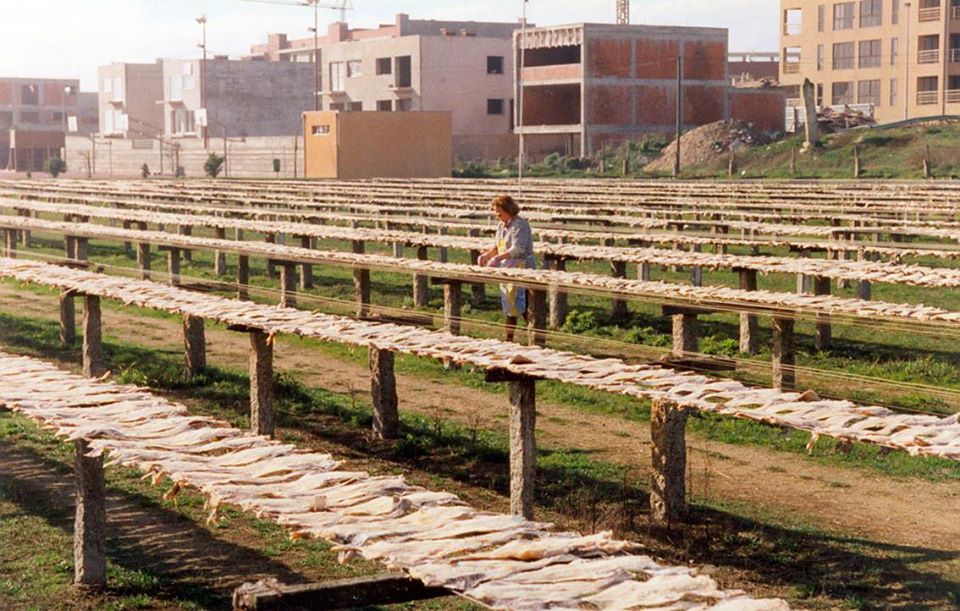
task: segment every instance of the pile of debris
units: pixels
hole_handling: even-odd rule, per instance
[[[684,133],[681,138],[681,166],[686,167],[705,164],[721,158],[726,159],[730,153],[752,147],[767,145],[770,141],[769,136],[749,123],[732,121],[720,121],[702,126]],[[655,172],[668,172],[672,170],[676,151],[676,142],[671,142],[661,153],[660,157],[646,166],[645,170]]]
[[[840,107],[825,107],[819,111],[817,116],[819,129],[821,134],[835,133],[841,131],[853,128],[865,126],[872,126],[877,123],[871,115],[860,110],[854,109],[848,106]]]

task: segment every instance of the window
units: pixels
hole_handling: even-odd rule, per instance
[[[890,65],[895,67],[898,63],[899,55],[899,38],[892,38],[890,45]]]
[[[487,115],[504,115],[504,99],[487,99]]]
[[[793,8],[784,10],[783,19],[783,35],[797,35],[801,33],[802,29],[802,9]]]
[[[392,74],[392,60],[388,57],[383,58],[376,58],[376,75],[388,75]]]
[[[882,56],[881,45],[881,40],[872,40],[860,41],[859,46],[859,68],[880,67]]]
[[[817,50],[816,67],[817,71],[821,71],[824,69],[825,59],[825,48],[823,44],[817,44]]]
[[[53,121],[58,123],[62,123],[63,119],[63,113],[60,111],[54,111],[52,114],[52,119]]]
[[[853,82],[836,82],[832,84],[832,96],[831,105],[848,105],[853,103]]]
[[[377,100],[377,111],[384,112],[388,112],[392,111],[392,100]]]
[[[837,3],[833,5],[833,27],[834,31],[854,28],[855,22],[855,18],[856,2],[844,2],[842,3]]]
[[[882,0],[861,0],[860,5],[860,28],[879,26],[882,24]]]
[[[504,60],[503,56],[487,56],[487,74],[503,74],[504,70]]]
[[[815,105],[823,107],[824,101],[824,87],[822,83],[816,85],[816,96]]]
[[[362,101],[358,101],[354,102],[350,102],[348,107],[349,111],[359,112],[363,110],[363,105]]]
[[[899,12],[900,4],[901,0],[891,0],[891,24],[896,26],[899,22]]]
[[[833,56],[832,67],[834,70],[845,69],[850,69],[854,68],[854,43],[850,42],[846,43],[834,43],[833,48]]]
[[[411,56],[401,56],[395,58],[396,76],[395,85],[399,88],[408,88],[412,86],[412,73]]]
[[[871,104],[875,106],[879,106],[881,101],[881,82],[878,78],[873,80],[858,81],[858,104]]]
[[[5,129],[11,127],[13,123],[13,111],[0,111],[0,128]]]
[[[21,93],[20,100],[22,105],[39,105],[39,86],[35,84],[21,85]]]
[[[113,120],[114,116],[112,110],[105,110],[102,125],[102,129],[103,133],[108,134],[114,133],[114,124]]]
[[[939,63],[940,59],[940,39],[939,35],[925,35],[919,37],[918,42],[919,50],[918,48],[917,62],[921,64]]]
[[[112,91],[112,79],[109,77],[103,79],[101,88],[103,92],[108,93]]]
[[[898,103],[898,79],[895,78],[890,80],[889,87],[889,106],[896,106]]]
[[[345,111],[346,107],[345,107],[344,103],[338,103],[340,102],[336,103],[331,103],[329,109],[332,111]]]
[[[408,112],[413,110],[413,101],[409,98],[397,100],[396,106],[396,110],[403,112]]]
[[[168,99],[174,101],[182,100],[182,79],[178,76],[172,76],[168,78]]]
[[[939,84],[938,77],[934,76],[930,77],[921,77],[917,79],[917,105],[925,105],[936,104],[938,100],[938,94]]]
[[[344,91],[344,85],[346,78],[346,64],[343,62],[332,62],[329,64],[330,80],[330,91],[335,92],[340,92]]]
[[[317,136],[326,136],[330,135],[331,131],[330,125],[325,124],[321,125],[316,125],[312,126],[311,131],[312,135]]]
[[[195,89],[196,84],[195,83],[195,77],[192,75],[184,75],[182,85],[183,90],[191,90]]]
[[[362,65],[360,60],[352,60],[347,62],[346,63],[347,77],[352,78],[362,76],[362,71],[361,67]]]
[[[40,116],[39,112],[35,111],[21,111],[20,116],[20,120],[22,123],[35,124],[40,124]]]
[[[826,9],[826,5],[819,5],[817,15],[817,31],[821,33],[825,30]]]

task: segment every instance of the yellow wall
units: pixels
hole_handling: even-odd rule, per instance
[[[449,177],[452,173],[452,120],[450,112],[309,112],[304,115],[305,137],[305,175],[309,178],[336,178],[353,179],[382,177],[403,178],[426,178]],[[329,134],[313,135],[315,125],[329,126]]]

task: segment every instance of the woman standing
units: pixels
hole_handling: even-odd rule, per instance
[[[477,263],[482,266],[499,267],[522,267],[532,269],[536,268],[536,261],[534,256],[532,231],[528,221],[520,217],[520,207],[510,195],[501,195],[491,200],[491,208],[500,221],[496,233],[496,243],[494,247],[480,255]],[[507,341],[513,341],[518,320],[521,315],[529,322],[527,315],[527,289],[511,284],[500,284],[501,294],[501,305],[506,318],[505,325],[505,336]]]

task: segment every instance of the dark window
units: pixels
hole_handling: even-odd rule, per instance
[[[860,27],[870,27],[882,25],[882,0],[862,0],[860,4]]]
[[[844,2],[833,5],[833,11],[834,23],[833,27],[834,31],[854,28],[855,20],[856,2]]]
[[[881,82],[878,78],[873,80],[858,81],[858,103],[863,104],[871,104],[879,107],[881,99]]]
[[[349,106],[349,110],[352,111],[362,111],[363,109],[363,105],[362,101],[358,101],[356,102],[350,102]]]
[[[882,50],[881,49],[881,40],[868,40],[859,42],[859,68],[879,67],[881,63]]]
[[[834,43],[833,48],[833,60],[832,65],[834,70],[843,69],[850,69],[854,68],[855,47],[853,42],[846,43]]]
[[[487,56],[487,74],[503,74],[504,70],[504,58],[501,56]]]
[[[837,82],[832,84],[832,105],[846,105],[854,103],[853,96],[853,82]]]
[[[39,105],[39,89],[38,85],[33,84],[29,85],[21,85],[21,104],[26,105]]]
[[[392,60],[388,57],[383,58],[377,58],[376,63],[376,75],[388,75],[392,74]]]
[[[500,115],[504,114],[504,99],[487,99],[487,115]]]
[[[395,58],[396,74],[396,79],[395,83],[398,88],[407,88],[412,86],[412,77],[411,56],[401,56]]]
[[[392,104],[391,100],[377,100],[377,111],[383,112],[387,112],[392,111]]]

